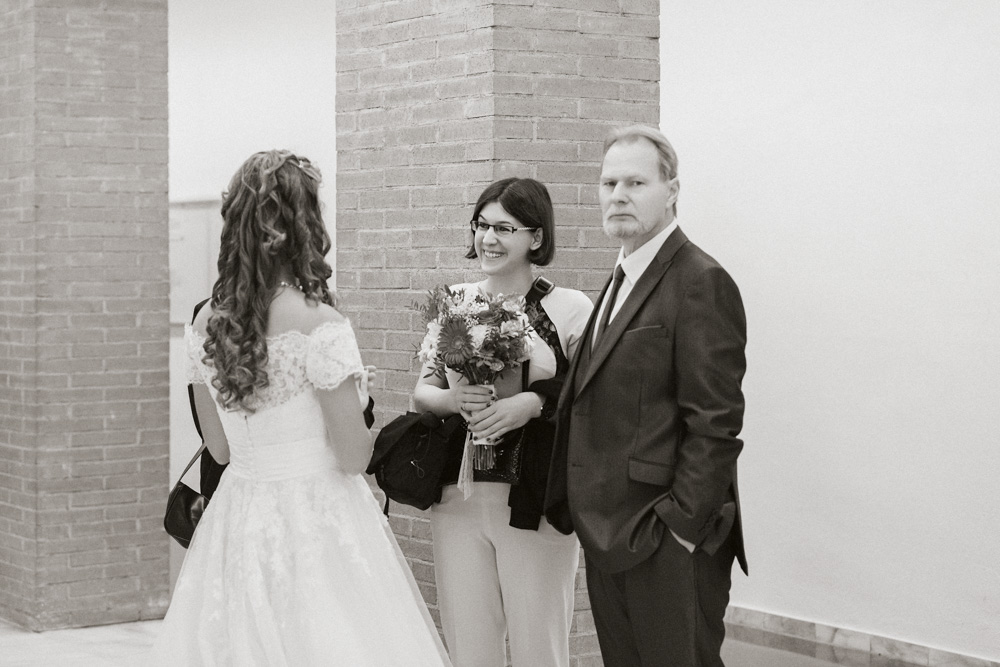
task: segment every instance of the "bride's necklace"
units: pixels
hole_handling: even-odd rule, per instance
[[[282,287],[287,287],[295,289],[301,292],[302,290],[301,286],[297,285],[291,284],[285,281],[279,281],[278,285]]]

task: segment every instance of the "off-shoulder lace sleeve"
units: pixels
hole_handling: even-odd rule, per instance
[[[201,359],[204,354],[203,345],[204,341],[198,333],[192,328],[190,324],[185,324],[185,346],[186,350],[185,359],[185,377],[188,384],[204,384],[206,381],[202,372],[203,364]]]
[[[345,320],[340,322],[327,322],[314,329],[309,336],[309,345],[306,360],[306,378],[318,389],[334,389],[351,376],[360,382],[364,380],[365,371],[354,334],[349,322]]]

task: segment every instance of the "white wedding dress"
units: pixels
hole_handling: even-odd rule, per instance
[[[360,381],[363,375],[361,357],[349,322],[325,322],[309,334],[290,332],[268,340],[268,387],[255,398],[255,411],[218,411],[230,446],[231,461],[191,541],[153,656],[153,664],[180,665],[299,667],[315,665],[372,666],[438,666],[450,664],[416,584],[375,498],[361,475],[343,473],[327,440],[338,436],[327,432],[315,389],[332,389],[344,381]],[[190,381],[210,384],[214,371],[201,362],[203,338],[189,326],[185,332]]]

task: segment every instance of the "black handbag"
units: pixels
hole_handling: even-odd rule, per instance
[[[195,529],[213,493],[226,466],[216,463],[203,443],[192,459],[185,468],[169,495],[163,524],[165,531],[183,547],[187,549]],[[196,492],[181,481],[187,472],[203,453],[201,487],[204,494]],[[187,389],[192,418],[198,437],[204,440],[195,404],[192,384],[188,384]],[[193,323],[199,311],[210,299],[205,299],[194,306],[192,318]]]
[[[208,498],[187,486],[182,480],[184,476],[206,448],[204,443],[185,468],[169,495],[163,524],[165,531],[183,547],[188,548],[196,527],[208,503]]]
[[[376,438],[372,458],[365,472],[373,477],[386,496],[385,510],[387,514],[389,500],[424,510],[441,499],[441,486],[440,481],[451,450],[463,447],[466,430],[464,420],[457,414],[442,420],[429,411],[423,413],[407,412],[385,425]]]

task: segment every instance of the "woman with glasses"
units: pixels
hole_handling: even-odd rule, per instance
[[[534,288],[532,265],[545,266],[552,261],[555,250],[553,207],[546,187],[533,179],[508,178],[489,185],[476,202],[471,221],[472,243],[465,257],[478,260],[484,276],[479,282],[451,286],[453,290],[475,290],[490,295],[529,295],[534,307],[533,325],[537,334],[524,378],[524,366],[506,373],[495,383],[495,394],[479,385],[451,385],[423,369],[414,392],[414,406],[442,417],[461,413],[476,437],[500,438],[496,467],[475,471],[471,495],[466,499],[456,486],[462,451],[455,452],[445,473],[442,500],[431,508],[435,574],[444,635],[452,661],[464,667],[504,667],[505,637],[509,638],[512,667],[564,667],[569,665],[568,640],[574,604],[574,586],[580,551],[576,536],[560,534],[541,516],[554,432],[553,415],[565,374],[593,308],[590,299],[580,291],[558,287],[546,292]]]

